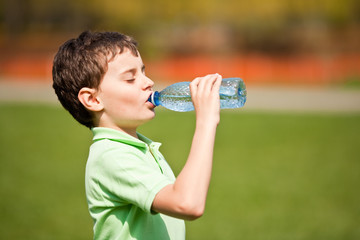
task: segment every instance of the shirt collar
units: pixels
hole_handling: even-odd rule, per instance
[[[119,142],[138,147],[145,148],[148,146],[158,149],[161,145],[161,143],[155,142],[139,133],[137,133],[138,137],[138,139],[128,134],[114,129],[101,127],[95,127],[90,130],[92,131],[94,136],[93,139],[94,142],[105,139],[109,139],[110,140]]]

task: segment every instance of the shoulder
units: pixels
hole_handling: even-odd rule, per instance
[[[91,145],[88,159],[88,163],[92,163],[98,165],[106,166],[109,165],[114,166],[114,164],[118,164],[122,162],[127,162],[131,160],[134,161],[137,159],[142,159],[145,153],[142,149],[120,142],[113,141],[108,139],[105,139],[100,141],[95,142]]]

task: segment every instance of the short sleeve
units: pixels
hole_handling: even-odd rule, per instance
[[[125,152],[120,149],[114,149],[103,153],[100,159],[99,164],[96,169],[99,187],[103,193],[103,198],[107,198],[111,202],[120,205],[132,204],[137,206],[146,212],[151,212],[151,205],[157,193],[164,187],[169,184],[173,183],[173,181],[163,174],[154,159],[148,157],[140,150],[129,152]]]

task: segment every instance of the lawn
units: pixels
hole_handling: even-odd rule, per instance
[[[279,112],[222,111],[221,122],[218,128],[214,160],[213,175],[205,214],[201,219],[187,223],[187,240],[229,240],[233,239],[254,240],[293,240],[302,239],[311,240],[360,239],[360,193],[359,189],[360,177],[360,114],[307,114]],[[92,222],[88,214],[84,192],[84,171],[88,148],[91,142],[91,135],[89,131],[75,122],[67,112],[58,106],[2,103],[0,107],[0,205],[1,209],[0,228],[0,239],[11,239],[43,240],[52,239],[92,239]],[[159,111],[155,120],[141,127],[139,131],[152,139],[163,143],[161,149],[176,174],[180,171],[187,156],[194,128],[194,113],[177,113],[164,110]]]

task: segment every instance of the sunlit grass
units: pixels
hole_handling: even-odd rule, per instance
[[[243,239],[256,240],[271,239],[275,240],[284,239],[360,239],[360,231],[358,224],[360,220],[360,193],[357,189],[360,181],[360,163],[359,159],[360,139],[360,114],[344,115],[273,113],[254,113],[243,111],[223,111],[217,134],[213,173],[205,215],[199,220],[187,223],[187,239]],[[0,226],[1,238],[10,239],[92,239],[92,222],[88,214],[84,192],[84,171],[88,148],[91,142],[91,132],[78,124],[61,107],[21,104],[1,104],[0,109],[0,190],[1,222]],[[186,159],[192,138],[195,117],[193,113],[176,113],[164,110],[158,112],[155,120],[141,127],[139,131],[152,139],[163,143],[161,149],[176,174],[180,171]]]

